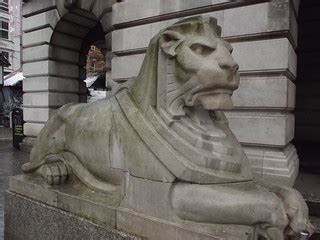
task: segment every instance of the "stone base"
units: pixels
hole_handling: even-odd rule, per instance
[[[143,202],[144,209],[139,210],[134,206],[130,206],[122,201],[123,205],[119,205],[119,196],[115,194],[108,194],[92,191],[83,185],[76,179],[72,179],[65,185],[57,187],[50,187],[39,177],[32,174],[11,177],[9,183],[9,191],[7,195],[5,212],[6,218],[5,230],[7,239],[130,239],[138,239],[121,232],[131,233],[144,239],[161,240],[183,240],[187,239],[200,240],[249,240],[258,239],[253,227],[240,225],[207,224],[191,222],[180,220],[173,220],[157,217],[151,213],[151,204],[145,200],[143,194],[135,188],[139,194],[139,202]],[[151,185],[154,191],[148,190],[149,193],[154,195],[160,192],[160,196],[155,196],[159,201],[158,206],[154,206],[153,210],[159,212],[169,210],[162,206],[161,199],[162,190],[156,185]],[[147,184],[139,183],[143,188],[147,188]],[[103,236],[114,236],[114,238]],[[81,218],[90,219],[88,221]]]
[[[100,239],[127,240],[141,240],[142,238],[127,234],[108,227],[99,225],[80,217],[50,206],[41,203],[11,192],[6,192],[5,209],[5,229],[4,236],[5,240],[25,240],[44,239],[48,240],[53,239],[79,239],[77,240]]]
[[[245,146],[244,149],[247,156],[250,162],[253,174],[255,181],[260,182],[272,184],[292,187],[294,184],[298,174],[299,168],[299,160],[296,149],[293,144],[288,144],[285,148],[267,147],[261,147]]]

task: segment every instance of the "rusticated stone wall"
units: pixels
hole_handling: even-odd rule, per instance
[[[105,36],[106,49],[112,48],[114,56],[112,63],[112,79],[120,83],[131,79],[137,75],[149,41],[160,29],[186,17],[202,14],[216,17],[222,29],[222,37],[231,42],[234,49],[233,55],[240,67],[241,81],[239,89],[234,93],[235,110],[227,113],[231,128],[240,142],[242,143],[251,162],[256,179],[292,185],[298,171],[298,157],[294,146],[290,143],[294,137],[294,116],[292,112],[295,106],[295,84],[297,59],[295,50],[297,46],[297,14],[299,1],[280,0],[266,1],[236,1],[214,0],[189,1],[183,0],[128,0],[121,2],[101,0],[79,0],[76,7],[70,10],[66,9],[62,0],[34,0],[24,5],[23,37],[24,73],[27,78],[24,85],[24,108],[26,142],[31,142],[37,135],[52,112],[61,105],[73,101],[81,101],[84,91],[81,81],[85,75],[81,69],[83,62],[83,54],[90,39],[90,31],[100,25]]]

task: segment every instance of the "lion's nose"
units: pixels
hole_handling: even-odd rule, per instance
[[[221,61],[219,64],[219,65],[222,69],[227,70],[237,71],[239,69],[239,65],[233,60],[232,61],[228,60],[224,61]]]
[[[234,64],[230,66],[231,70],[236,71],[238,71],[239,67],[240,66],[236,63],[234,63]]]

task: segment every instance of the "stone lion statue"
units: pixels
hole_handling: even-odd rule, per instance
[[[266,239],[280,240],[304,230],[312,232],[312,227],[308,218],[308,209],[300,193],[294,189],[286,187],[264,185],[254,182],[246,155],[235,137],[229,129],[227,121],[222,110],[232,109],[233,105],[231,99],[232,92],[238,88],[239,82],[238,65],[231,56],[232,46],[221,38],[221,29],[213,17],[193,17],[181,21],[163,30],[151,40],[139,76],[117,88],[112,97],[88,104],[68,104],[62,107],[50,118],[38,137],[37,142],[32,150],[30,162],[23,166],[24,172],[34,172],[40,175],[51,185],[64,184],[71,175],[75,176],[84,184],[95,191],[110,192],[119,191],[122,195],[125,202],[139,196],[127,186],[147,180],[149,185],[165,186],[169,190],[161,192],[162,187],[158,188],[172,210],[172,214],[185,221],[212,224],[248,225],[255,226]],[[159,200],[150,197],[149,201],[156,206]],[[145,185],[145,191],[153,190]]]

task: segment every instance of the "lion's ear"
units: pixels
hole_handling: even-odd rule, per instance
[[[182,35],[174,31],[168,30],[164,32],[163,32],[160,38],[160,46],[165,53],[171,57],[175,57],[177,53],[176,54],[176,49],[183,40],[183,39]]]

